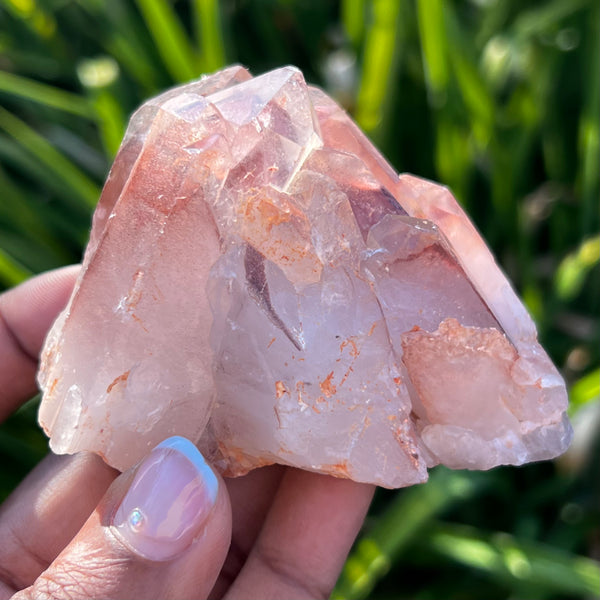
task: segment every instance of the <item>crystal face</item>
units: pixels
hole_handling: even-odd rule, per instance
[[[96,210],[82,271],[69,305],[48,334],[38,378],[44,393],[39,417],[55,452],[95,451],[120,470],[131,466],[163,439],[174,434],[189,437],[226,476],[275,462],[393,488],[426,481],[428,467],[442,463],[454,468],[481,469],[554,457],[566,449],[571,439],[564,382],[537,341],[533,323],[471,223],[446,188],[410,175],[397,175],[341,108],[321,91],[306,85],[299,70],[288,66],[254,78],[242,67],[233,67],[170,91],[146,103],[134,114]]]

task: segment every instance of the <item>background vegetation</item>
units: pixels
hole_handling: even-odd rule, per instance
[[[595,0],[343,0],[225,0],[0,0],[0,287],[12,286],[34,273],[79,260],[86,239],[92,210],[132,109],[160,89],[238,61],[257,73],[288,63],[299,65],[308,80],[324,87],[344,105],[400,171],[409,171],[448,184],[474,219],[536,319],[542,341],[569,382],[577,441],[561,461],[481,473],[436,470],[426,485],[395,492],[380,491],[334,594],[334,598],[559,599],[600,597],[600,315],[600,227],[599,204],[600,126],[600,4]],[[35,400],[0,429],[0,493],[4,496],[46,451],[46,441],[35,425]]]

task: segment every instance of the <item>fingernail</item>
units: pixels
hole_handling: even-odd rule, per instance
[[[177,436],[169,438],[154,448],[139,466],[133,481],[113,518],[112,525],[113,532],[133,551],[144,558],[155,561],[170,560],[187,548],[200,532],[216,499],[219,481],[196,447],[187,439]]]

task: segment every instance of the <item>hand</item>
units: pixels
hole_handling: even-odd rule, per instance
[[[0,509],[0,598],[133,598],[212,598],[241,599],[328,598],[347,554],[362,523],[373,493],[372,486],[277,466],[258,469],[243,477],[224,481],[208,467],[193,446],[181,438],[171,438],[152,452],[136,467],[120,475],[95,455],[83,453],[71,456],[48,455],[22,483]],[[41,275],[0,296],[0,420],[5,418],[34,392],[37,358],[45,334],[71,292],[79,268],[71,267]],[[156,524],[161,523],[161,538],[157,535]]]

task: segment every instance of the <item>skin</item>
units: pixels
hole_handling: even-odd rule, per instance
[[[154,562],[139,557],[116,537],[108,526],[134,476],[135,468],[120,475],[95,455],[82,453],[72,456],[48,455],[30,474],[0,508],[0,598],[143,598],[280,599],[327,598],[336,582],[348,552],[362,524],[374,490],[373,486],[278,466],[262,468],[238,479],[220,480],[216,503],[196,540],[172,561]],[[38,355],[47,330],[68,299],[79,267],[69,267],[38,276],[0,296],[0,419],[4,419],[36,390],[35,377]]]

